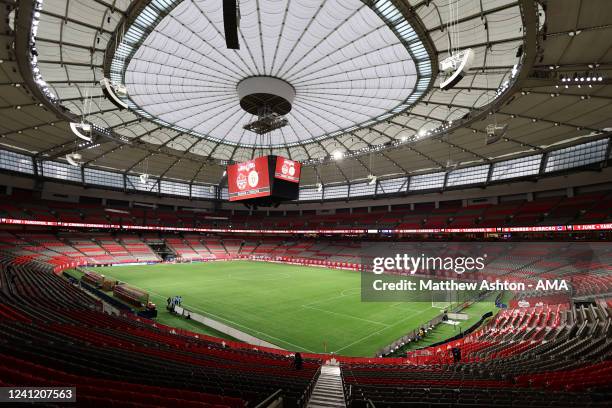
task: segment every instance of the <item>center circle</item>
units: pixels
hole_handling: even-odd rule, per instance
[[[292,85],[282,79],[266,76],[255,76],[244,79],[237,84],[237,91],[241,106],[243,110],[253,115],[258,115],[266,108],[280,115],[285,115],[291,111],[292,106],[296,93]]]

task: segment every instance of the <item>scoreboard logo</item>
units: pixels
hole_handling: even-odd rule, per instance
[[[246,187],[247,182],[247,178],[244,173],[239,173],[236,182],[237,185],[240,190],[244,190]]]
[[[257,171],[254,170],[250,172],[248,176],[248,181],[249,185],[251,188],[255,188],[258,186],[259,182],[259,176],[257,172]]]
[[[283,175],[287,175],[294,176],[295,174],[295,166],[294,162],[291,162],[287,160],[285,160],[283,165],[282,168],[282,173]]]

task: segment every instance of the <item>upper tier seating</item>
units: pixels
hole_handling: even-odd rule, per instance
[[[476,204],[463,207],[457,202],[440,202],[440,208],[435,208],[433,203],[417,204],[412,211],[407,205],[394,206],[389,212],[383,209],[372,209],[370,213],[365,209],[355,208],[352,213],[318,214],[314,211],[307,211],[301,215],[297,212],[289,212],[285,216],[272,213],[267,217],[263,212],[251,217],[245,210],[235,212],[220,210],[214,213],[197,213],[185,210],[174,211],[150,208],[116,208],[114,213],[93,205],[39,200],[29,198],[26,202],[10,196],[0,198],[0,217],[49,221],[81,222],[109,224],[181,227],[223,227],[261,229],[314,228],[330,229],[335,228],[401,228],[405,229],[422,228],[448,228],[523,226],[581,224],[610,222],[612,218],[612,193],[589,193],[572,197],[537,198],[529,202],[521,200],[491,204]]]

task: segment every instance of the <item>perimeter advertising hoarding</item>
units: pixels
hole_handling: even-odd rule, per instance
[[[229,197],[229,201],[235,201],[263,197],[271,196],[271,188],[269,170],[269,160],[268,156],[264,156],[249,161],[227,166]]]

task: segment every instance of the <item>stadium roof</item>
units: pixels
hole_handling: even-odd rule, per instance
[[[551,145],[582,142],[612,126],[611,92],[607,76],[612,58],[610,43],[612,18],[603,0],[548,2],[547,10],[531,0],[459,0],[453,27],[447,25],[451,11],[448,0],[241,1],[240,50],[227,50],[224,44],[220,1],[206,0],[107,1],[39,0],[40,10],[21,8],[13,25],[16,38],[15,50],[2,59],[1,134],[4,147],[33,154],[42,159],[62,160],[66,153],[80,150],[85,167],[147,173],[171,179],[218,183],[226,161],[240,161],[271,152],[308,163],[303,172],[303,185],[365,179],[369,173],[382,177],[442,170],[451,163],[459,166],[538,153]],[[295,87],[296,96],[287,126],[262,139],[241,129],[253,117],[240,109],[235,87],[244,78],[263,75],[279,77]],[[449,38],[453,49],[473,49],[477,58],[466,76],[452,90],[440,91],[438,63],[449,55]],[[98,81],[106,76],[125,81],[132,109],[121,111],[102,96]],[[87,119],[108,133],[93,144],[77,143],[66,122]],[[485,127],[493,122],[510,125],[505,141],[485,145]],[[602,77],[603,81],[565,86],[560,76]],[[36,51],[32,62],[29,40]],[[10,46],[10,35],[1,39]]]

